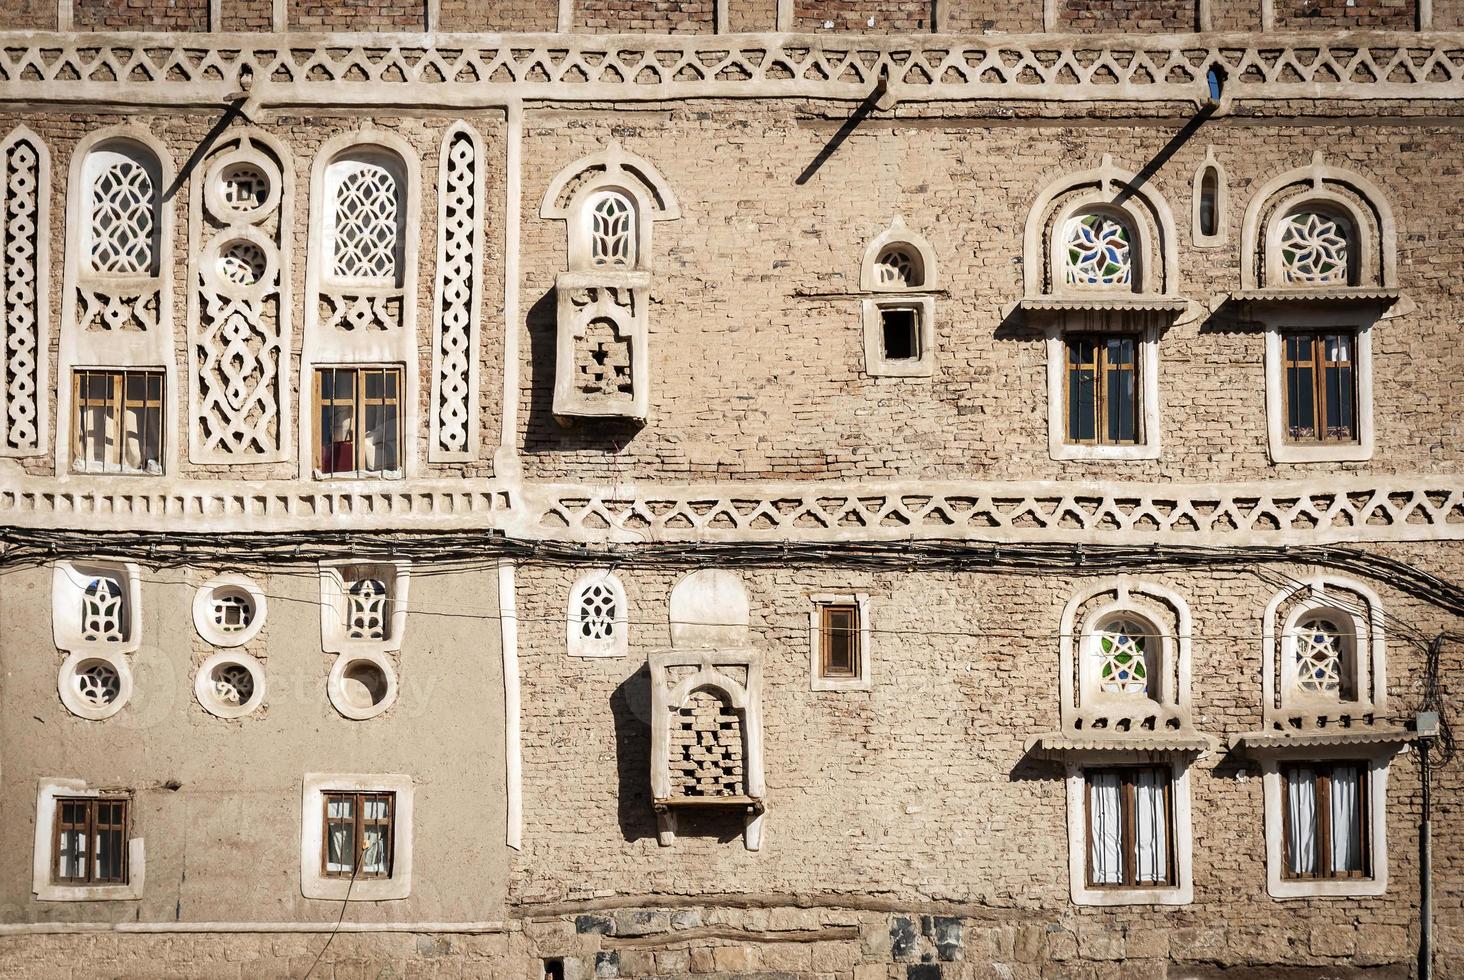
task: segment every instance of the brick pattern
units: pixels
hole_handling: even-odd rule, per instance
[[[0,29],[13,30],[53,30],[56,26],[57,4],[52,0],[4,0],[0,5]]]
[[[931,30],[931,4],[906,0],[794,0],[794,30],[814,32],[829,31],[864,33],[892,33],[927,32]]]
[[[359,32],[421,30],[425,27],[425,0],[325,0],[316,0],[308,3],[289,4],[287,11],[287,22],[290,30]]]
[[[574,12],[576,30],[594,33],[712,33],[714,21],[713,0],[576,0]]]
[[[552,32],[556,30],[558,4],[553,0],[494,0],[488,3],[481,0],[442,0],[439,10],[439,22],[442,30],[465,32]]]
[[[83,31],[118,31],[135,30],[181,32],[199,32],[208,30],[208,0],[73,0],[73,22],[75,29]]]
[[[1064,0],[1059,9],[1058,29],[1083,33],[1164,32],[1192,32],[1196,26],[1195,0]]]
[[[691,693],[686,705],[678,709],[671,730],[671,755],[670,768],[674,795],[701,797],[740,795],[743,790],[743,754],[740,716],[714,692],[703,690]]]
[[[1411,30],[1415,24],[1416,10],[1414,0],[1279,0],[1275,7],[1275,25],[1278,29],[1316,31],[1343,30]]]
[[[220,14],[222,21],[222,31],[248,31],[267,32],[272,30],[272,15],[273,5],[271,0],[221,0]],[[290,8],[287,4],[287,16]]]

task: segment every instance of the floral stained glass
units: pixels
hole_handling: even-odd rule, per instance
[[[1087,214],[1070,219],[1067,225],[1065,238],[1067,251],[1066,280],[1069,285],[1108,287],[1129,285],[1132,281],[1132,250],[1129,230],[1123,222],[1103,214]]]

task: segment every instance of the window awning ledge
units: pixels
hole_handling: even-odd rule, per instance
[[[1182,314],[1189,308],[1190,301],[1182,297],[1145,295],[1128,293],[1106,293],[1096,292],[1090,295],[1083,294],[1027,296],[1017,302],[1016,308],[1024,312],[1125,311]]]
[[[1055,759],[1062,759],[1076,755],[1129,754],[1146,752],[1172,755],[1205,753],[1215,748],[1217,742],[1208,736],[1198,733],[1155,734],[1143,735],[1123,733],[1099,736],[1054,732],[1036,735],[1026,739],[1025,748],[1029,754]]]
[[[1226,301],[1230,303],[1265,303],[1288,304],[1338,305],[1369,303],[1385,307],[1391,306],[1401,298],[1401,291],[1396,288],[1365,286],[1337,286],[1314,288],[1267,288],[1239,290],[1229,294]]]
[[[1270,731],[1233,734],[1228,740],[1229,747],[1235,751],[1245,753],[1297,749],[1359,746],[1363,745],[1398,746],[1419,740],[1419,732],[1393,728],[1343,729],[1329,731],[1298,732]]]

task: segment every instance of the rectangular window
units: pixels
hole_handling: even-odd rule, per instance
[[[52,859],[52,877],[54,882],[67,885],[124,884],[128,881],[127,852],[129,802],[126,798],[56,798]]]
[[[325,792],[323,796],[323,822],[322,875],[329,878],[391,878],[395,793],[347,792]]]
[[[1365,762],[1348,761],[1331,763],[1309,763],[1282,767],[1285,877],[1291,879],[1332,879],[1365,878],[1371,877],[1367,819],[1368,766]]]
[[[860,634],[859,607],[855,604],[828,604],[820,607],[821,650],[820,675],[825,678],[853,678],[858,676],[860,667]]]
[[[921,357],[919,330],[919,310],[908,307],[888,307],[880,309],[883,349],[884,357],[889,360],[917,360]]]
[[[1138,362],[1139,340],[1136,335],[1076,334],[1066,337],[1066,370],[1065,374],[1066,436],[1070,443],[1096,445],[1132,445],[1140,443]]]
[[[1175,885],[1172,783],[1170,770],[1156,767],[1124,767],[1086,770],[1087,852],[1087,878],[1089,887],[1153,887]]]
[[[73,468],[82,472],[141,473],[161,474],[163,446],[163,372],[146,370],[97,370],[84,369],[73,372]]]
[[[315,380],[316,418],[319,427],[315,455],[315,469],[323,475],[398,475],[401,468],[401,369],[392,367],[350,368],[317,368]]]
[[[1287,434],[1290,441],[1312,443],[1351,442],[1357,439],[1354,359],[1355,337],[1354,333],[1318,332],[1287,332],[1282,335],[1284,353],[1283,370],[1287,416]]]

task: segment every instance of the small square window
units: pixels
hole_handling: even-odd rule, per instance
[[[1355,333],[1346,332],[1284,332],[1282,336],[1287,440],[1297,443],[1318,443],[1357,442],[1357,397],[1355,375]]]
[[[72,467],[75,471],[158,475],[163,472],[164,377],[162,371],[108,370],[78,370],[73,373]]]
[[[917,360],[921,357],[919,309],[906,307],[885,307],[880,309],[883,358],[894,361],[904,361]]]
[[[315,451],[315,469],[321,477],[399,476],[402,468],[401,369],[394,367],[331,367],[317,369],[315,373],[315,417],[318,428]]]
[[[395,794],[390,793],[328,792],[322,794],[324,845],[322,849],[322,876],[329,878],[391,878]]]
[[[858,606],[853,604],[833,604],[820,607],[822,652],[820,674],[826,678],[852,678],[858,676],[860,635]]]
[[[56,797],[51,867],[53,882],[60,885],[104,885],[128,883],[128,836],[129,802],[127,798],[107,797]]]

